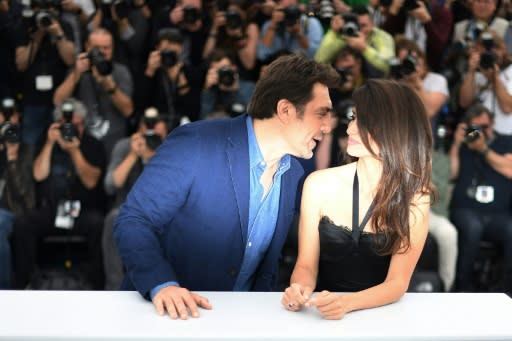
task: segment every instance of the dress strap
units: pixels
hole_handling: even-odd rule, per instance
[[[359,222],[359,185],[358,181],[357,168],[354,176],[353,187],[353,199],[352,222],[352,239],[357,243],[359,242],[360,236],[371,215],[373,211],[374,206],[374,202],[373,200],[360,225]]]

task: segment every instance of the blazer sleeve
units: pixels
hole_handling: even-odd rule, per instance
[[[149,291],[161,283],[178,280],[172,265],[166,260],[161,242],[161,238],[166,227],[170,223],[186,200],[194,179],[199,157],[199,145],[193,142],[199,138],[193,129],[184,126],[174,130],[160,147],[132,188],[125,202],[121,207],[119,215],[114,226],[114,235],[121,258],[126,268],[126,275],[135,287],[145,298],[149,298]]]

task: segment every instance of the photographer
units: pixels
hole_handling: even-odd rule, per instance
[[[54,100],[55,106],[59,106],[67,98],[73,95],[84,103],[88,109],[86,120],[87,129],[92,135],[103,142],[105,151],[109,154],[114,144],[121,138],[126,136],[127,130],[126,118],[130,117],[133,112],[133,103],[131,98],[133,90],[133,84],[131,74],[126,66],[112,61],[113,51],[113,39],[111,34],[103,29],[96,29],[90,33],[86,46],[86,52],[79,55],[76,61],[75,66],[64,81],[55,91]]]
[[[21,86],[15,64],[15,43],[14,38],[16,25],[13,23],[18,19],[21,14],[21,5],[15,0],[0,0],[0,65],[2,65],[2,72],[0,72],[0,98],[4,98],[16,94]]]
[[[402,37],[396,39],[396,53],[400,64],[393,68],[390,76],[403,80],[411,85],[418,93],[425,104],[426,110],[428,115],[431,120],[434,132],[436,131],[436,121],[440,113],[441,108],[445,105],[449,97],[449,92],[447,80],[443,75],[430,71],[426,60],[426,56],[416,43],[415,41]]]
[[[302,52],[309,57],[313,57],[318,49],[324,33],[320,22],[317,18],[305,16],[299,8],[297,0],[281,0],[273,11],[271,18],[262,26],[261,33],[261,39],[257,48],[257,55],[259,60],[264,60],[281,50],[290,53]]]
[[[389,0],[380,2],[385,5],[385,12],[386,18],[381,27],[393,36],[402,35],[415,42],[425,55],[427,64],[437,71],[442,65],[441,61],[445,50],[449,43],[453,24],[453,15],[449,8],[445,7],[436,0]]]
[[[105,168],[106,158],[100,141],[89,135],[85,131],[86,108],[79,100],[69,98],[54,111],[55,122],[48,128],[47,139],[34,161],[32,173],[37,184],[38,207],[21,216],[16,217],[13,232],[13,244],[15,271],[15,288],[22,289],[26,287],[37,262],[37,241],[47,235],[62,235],[73,234],[87,237],[90,266],[86,272],[94,289],[103,289],[103,268],[101,250],[101,238],[105,200],[100,181]]]
[[[184,61],[195,66],[201,65],[203,61],[202,55],[205,44],[208,37],[211,25],[211,19],[203,5],[201,0],[176,0],[174,6],[167,7],[161,11],[155,19],[155,24],[153,28],[154,35],[158,33],[160,29],[169,27],[179,29],[183,35],[184,39],[184,49],[183,53]]]
[[[183,47],[183,37],[179,30],[171,28],[160,29],[158,36],[158,43],[155,50],[150,53],[144,75],[141,79],[141,83],[137,84],[136,99],[137,112],[143,112],[144,109],[150,107],[156,107],[158,111],[167,117],[170,130],[178,125],[181,119],[185,116],[197,118],[199,116],[200,108],[200,89],[202,85],[194,75],[194,67],[189,64],[184,63],[182,59]]]
[[[325,35],[318,50],[315,55],[315,60],[324,63],[331,63],[339,50],[347,45],[359,51],[367,62],[368,67],[387,75],[389,69],[388,60],[395,55],[394,46],[394,41],[391,35],[384,31],[374,26],[368,9],[362,5],[358,5],[353,7],[351,15],[337,15],[332,18],[330,29]]]
[[[233,57],[239,73],[240,91],[243,97],[243,104],[247,105],[254,89],[255,83],[258,77],[257,58],[256,54],[259,37],[259,29],[256,23],[248,22],[246,9],[248,6],[249,2],[241,0],[229,0],[226,7],[225,11],[217,8],[214,12],[214,18],[211,30],[203,52],[204,59],[215,49],[223,49],[229,52]]]
[[[484,105],[476,104],[467,110],[464,121],[458,125],[455,132],[453,144],[450,150],[451,174],[455,185],[450,206],[450,216],[459,233],[459,253],[456,280],[456,289],[463,291],[473,291],[472,281],[473,266],[477,257],[481,240],[490,241],[503,248],[504,262],[504,291],[512,293],[512,217],[510,212],[512,193],[512,137],[499,134],[495,129],[495,124],[492,113]]]
[[[462,108],[466,108],[477,100],[486,106],[495,115],[496,131],[507,136],[512,134],[512,67],[508,56],[506,47],[502,39],[496,34],[491,31],[483,32],[470,51],[468,63],[468,68],[461,86],[459,96],[459,103]]]
[[[105,219],[102,241],[102,246],[104,258],[105,276],[105,290],[118,290],[124,277],[123,265],[118,254],[117,248],[113,239],[113,223],[118,214],[120,205],[124,202],[128,193],[142,171],[144,167],[154,155],[157,148],[168,134],[167,123],[165,117],[160,116],[155,108],[147,108],[140,123],[138,131],[131,136],[118,141],[112,152],[104,181],[104,187],[107,194],[111,195],[115,195],[115,202],[113,207],[107,215]]]
[[[34,207],[35,203],[34,190],[34,184],[31,173],[32,161],[31,154],[26,152],[26,146],[21,142],[20,129],[20,114],[12,98],[3,98],[0,108],[0,289],[5,289],[10,288],[11,262],[11,251],[9,239],[12,229],[15,216],[25,214]]]
[[[242,100],[239,90],[239,77],[234,63],[230,56],[223,50],[214,50],[208,58],[208,62],[209,66],[201,95],[201,118],[205,118],[210,114],[217,110],[229,112],[231,107],[235,104],[241,104]]]
[[[52,121],[52,100],[55,88],[64,79],[67,66],[72,65],[75,59],[75,47],[72,41],[73,37],[71,27],[66,23],[62,21],[57,0],[34,0],[29,7],[23,8],[23,19],[18,21],[14,30],[15,34],[15,59],[17,70],[21,72],[23,100],[23,141],[28,144],[35,145],[42,139],[45,131]]]

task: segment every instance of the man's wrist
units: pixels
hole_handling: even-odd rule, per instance
[[[485,149],[480,152],[483,157],[486,158],[487,158],[489,151],[490,153],[490,149],[487,145],[485,148]]]
[[[106,89],[106,91],[109,95],[113,95],[117,90],[118,89],[117,85],[113,85],[115,86]]]

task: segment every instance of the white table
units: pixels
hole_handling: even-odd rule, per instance
[[[201,310],[201,317],[197,319],[175,320],[157,315],[151,303],[143,300],[137,292],[89,291],[0,291],[0,339],[15,340],[173,340],[331,340],[512,340],[512,300],[504,294],[430,294],[408,293],[398,302],[384,307],[354,312],[346,315],[341,321],[324,321],[314,309],[306,309],[297,313],[288,312],[280,305],[281,293],[238,293],[202,292],[214,306],[212,311]]]

